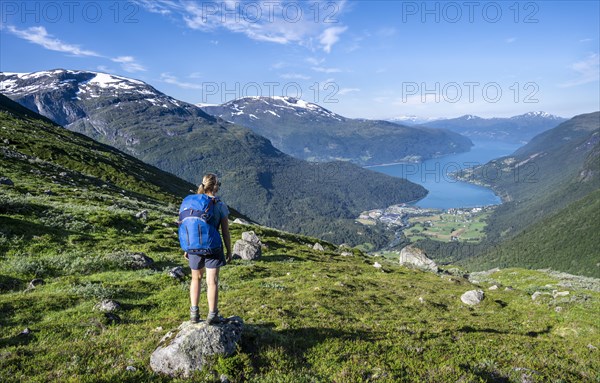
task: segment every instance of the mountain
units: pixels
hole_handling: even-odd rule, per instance
[[[205,172],[217,172],[221,177],[223,184],[221,195],[226,202],[254,220],[270,226],[295,232],[310,234],[338,242],[366,241],[382,247],[390,238],[376,227],[366,228],[353,220],[363,210],[422,198],[426,193],[425,189],[410,182],[367,170],[346,162],[313,164],[293,158],[274,148],[268,140],[247,128],[232,124],[207,114],[196,106],[173,99],[141,81],[102,73],[58,69],[26,74],[0,73],[0,91],[12,99],[73,131],[82,133],[98,141],[115,147],[144,161],[197,185]]]
[[[316,104],[290,97],[245,97],[216,106],[202,107],[205,112],[252,129],[257,133],[269,139],[276,148],[297,158],[318,162],[336,160],[350,161],[362,165],[372,165],[405,161],[419,161],[447,154],[468,151],[473,144],[470,140],[452,132],[422,127],[409,127],[385,121],[346,118],[330,111]]]
[[[598,201],[600,185],[600,112],[576,116],[554,128],[538,135],[511,155],[494,160],[484,165],[464,171],[460,178],[492,187],[506,201],[497,208],[487,221],[486,234],[492,243],[501,247],[499,251],[503,251],[502,242],[509,241],[505,250],[514,255],[501,258],[505,261],[512,258],[512,265],[527,265],[535,267],[552,264],[567,272],[582,272],[582,265],[595,265],[600,251],[597,240],[599,209]],[[522,252],[515,252],[516,244],[526,245],[532,248]],[[587,268],[585,274],[599,276],[600,272],[597,268]],[[540,251],[550,246],[554,246],[552,251]],[[574,260],[585,258],[586,262],[578,263]],[[571,240],[562,240],[567,233]],[[524,254],[531,254],[531,258],[526,258]]]
[[[442,119],[423,123],[423,126],[446,129],[462,134],[474,140],[497,140],[502,142],[523,144],[527,142],[536,135],[544,131],[553,128],[567,119],[542,112],[530,112],[528,113],[508,118],[483,118],[472,115],[467,115],[452,119]]]
[[[220,270],[219,307],[221,315],[243,317],[244,327],[238,349],[229,358],[217,357],[187,381],[217,382],[226,379],[232,382],[341,382],[376,381],[490,382],[529,381],[591,381],[597,372],[598,318],[600,311],[600,281],[548,272],[511,269],[470,275],[471,282],[454,269],[455,275],[426,273],[399,266],[397,261],[369,257],[361,251],[261,226],[230,223],[232,242],[240,239],[245,231],[254,230],[264,245],[260,261],[234,260]],[[90,382],[182,382],[181,377],[160,376],[150,369],[150,355],[162,338],[189,318],[189,270],[178,246],[175,221],[178,201],[192,185],[113,148],[67,130],[0,96],[0,215],[0,381],[4,383],[81,381]],[[485,289],[485,300],[473,307],[463,304],[459,296],[472,289]],[[111,300],[117,311],[103,312],[97,307],[105,300]],[[169,271],[181,266],[184,276],[173,278]],[[317,241],[325,248],[321,251],[310,248]],[[206,311],[206,299],[201,297],[201,309]],[[532,291],[540,291],[534,302],[531,297]]]

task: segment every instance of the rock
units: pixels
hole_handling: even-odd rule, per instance
[[[497,290],[498,288],[498,286],[497,285],[493,285],[489,287],[488,290]]]
[[[41,285],[45,283],[42,279],[37,278],[30,281],[27,290],[33,289],[37,286]]]
[[[562,311],[562,307],[558,306],[557,307],[556,306],[554,310],[556,310],[554,311],[558,313]]]
[[[133,366],[127,366],[126,369],[126,371],[135,372],[137,369]]]
[[[49,196],[53,196],[56,194],[51,190],[46,190],[45,189],[44,194]]]
[[[434,261],[428,258],[424,251],[413,246],[410,245],[403,248],[400,253],[399,260],[400,264],[417,268],[423,270],[427,271],[438,272],[438,267]]]
[[[552,294],[553,298],[555,298],[569,295],[571,293],[568,291],[564,291],[560,292],[556,290],[553,290]]]
[[[376,262],[372,265],[376,268],[379,269],[383,268],[382,267],[382,265],[380,263]]]
[[[243,240],[252,244],[259,245],[261,245],[261,242],[257,235],[256,235],[254,231],[251,231],[247,232],[243,232],[242,235],[242,240]]]
[[[598,348],[592,345],[593,344],[588,344],[587,347],[590,351],[596,351],[597,349]]]
[[[419,297],[418,300],[420,303],[425,303],[425,300],[421,297]]]
[[[137,219],[146,220],[148,217],[148,212],[146,209],[135,214],[135,218]]]
[[[0,185],[14,186],[14,182],[10,179],[6,177],[0,177]]]
[[[227,319],[226,323],[218,325],[207,325],[205,321],[195,324],[186,321],[180,325],[176,334],[168,333],[161,341],[158,347],[151,355],[150,366],[154,372],[174,376],[181,373],[184,377],[188,377],[195,371],[201,370],[214,354],[228,356],[235,352],[237,344],[240,340],[243,328],[243,322],[241,318],[235,316]]]
[[[220,382],[223,383],[230,383],[229,379],[226,375],[222,374],[220,376]]]
[[[251,223],[247,221],[240,218],[237,218],[232,222],[236,224],[248,225]]]
[[[506,286],[508,287],[505,287],[505,291],[512,291],[515,289],[510,286]]]
[[[18,335],[22,336],[26,336],[31,334],[31,330],[28,328],[26,328]]]
[[[481,290],[472,290],[465,292],[461,297],[461,301],[466,304],[470,305],[474,305],[478,304],[483,300],[485,295],[483,291]]]
[[[181,280],[182,279],[185,277],[185,273],[183,268],[184,267],[178,266],[169,270],[169,276],[175,279]]]
[[[536,300],[539,296],[548,294],[546,293],[544,293],[537,291],[533,293],[531,297],[532,300]]]
[[[245,260],[255,260],[259,259],[262,255],[262,250],[260,245],[260,241],[253,232],[248,232],[252,234],[252,235],[245,233],[242,234],[242,239],[235,242],[233,249],[233,256],[238,257]],[[258,241],[257,243],[244,240],[245,237],[254,241]]]
[[[117,311],[121,309],[121,306],[119,302],[114,300],[106,299],[98,303],[94,306],[94,309],[102,312],[109,313]]]
[[[65,172],[60,172],[59,175],[61,177],[66,177],[68,174]]]
[[[145,253],[139,252],[132,253],[128,252],[124,252],[122,253],[113,254],[109,257],[116,260],[119,265],[127,268],[136,270],[150,267],[154,264],[154,260],[146,255]]]
[[[319,243],[318,242],[316,243],[312,246],[313,250],[322,251],[324,251],[325,250],[323,246]]]
[[[341,256],[346,256],[344,257],[348,256],[352,256],[354,255],[350,252],[345,251],[341,253]]]

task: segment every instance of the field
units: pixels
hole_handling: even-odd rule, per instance
[[[466,212],[462,214],[446,212],[434,215],[409,217],[410,228],[404,230],[405,235],[413,242],[426,238],[447,242],[452,240],[452,237],[461,242],[467,242],[476,243],[481,241],[485,237],[484,229],[486,224],[485,221],[492,212],[488,209],[477,213]]]

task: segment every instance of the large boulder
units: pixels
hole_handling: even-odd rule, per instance
[[[400,253],[399,260],[400,264],[403,265],[412,267],[427,271],[438,272],[438,267],[434,261],[427,257],[426,253],[422,250],[416,247],[410,245],[403,248]]]
[[[472,290],[465,292],[461,297],[461,301],[466,304],[471,305],[476,305],[480,303],[484,298],[485,294],[482,290]]]
[[[227,319],[225,323],[217,325],[208,325],[205,321],[194,324],[186,321],[180,325],[176,333],[169,332],[160,342],[159,347],[151,354],[150,365],[153,371],[172,376],[181,374],[185,377],[189,377],[193,371],[201,370],[211,356],[216,355],[222,355],[227,356],[233,354],[236,349],[236,345],[240,341],[243,328],[243,321],[240,317],[234,316]]]
[[[233,249],[233,256],[241,258],[245,260],[255,260],[260,258],[262,254],[261,243],[259,239],[253,231],[248,232],[242,232],[242,239],[235,242]]]

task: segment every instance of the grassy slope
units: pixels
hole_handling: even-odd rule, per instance
[[[480,270],[485,268],[514,266],[518,267],[549,268],[568,271],[575,274],[596,277],[600,277],[600,243],[596,235],[600,230],[600,189],[569,205],[562,210],[526,228],[523,232],[499,246],[491,249],[476,258],[468,260],[469,267]]]
[[[598,381],[600,366],[597,353],[586,346],[600,346],[599,326],[596,320],[600,312],[599,293],[572,286],[570,296],[553,299],[546,295],[533,303],[529,295],[536,290],[562,289],[557,278],[535,271],[506,270],[492,276],[506,284],[514,284],[515,290],[486,291],[487,297],[480,306],[468,308],[459,301],[460,294],[475,287],[464,280],[414,271],[377,259],[384,264],[384,273],[372,266],[374,260],[354,250],[352,256],[342,256],[325,242],[325,253],[307,248],[316,240],[260,227],[232,225],[233,240],[240,239],[242,230],[254,229],[268,247],[262,260],[253,263],[237,260],[222,270],[220,308],[224,315],[241,315],[247,324],[239,351],[233,358],[217,360],[211,369],[199,374],[196,381],[218,381],[218,373],[227,373],[233,381],[241,381],[243,373],[249,381],[272,382],[430,381],[435,382],[517,381],[526,373],[536,381]],[[179,283],[166,275],[167,268],[185,264],[176,242],[173,212],[176,196],[158,186],[150,195],[144,193],[159,179],[145,182],[129,172],[112,175],[116,188],[90,174],[84,177],[77,174],[79,160],[63,163],[63,156],[56,154],[45,159],[0,157],[0,174],[11,178],[16,186],[0,186],[0,381],[5,382],[100,382],[181,381],[154,375],[149,368],[149,357],[161,337],[188,317],[188,280]],[[25,126],[46,132],[45,142],[51,146],[52,135],[36,121],[24,121],[1,112],[0,130],[17,143],[16,129]],[[130,270],[118,255],[128,251],[144,251],[156,261],[152,269]],[[120,323],[112,323],[92,307],[106,296],[121,301]],[[25,292],[26,283],[33,277],[44,278],[45,284]],[[135,220],[134,214],[143,209],[149,212],[147,220]],[[69,133],[54,145],[80,137]],[[29,336],[18,335],[26,326],[32,330]],[[13,154],[26,149],[9,145]],[[137,367],[135,372],[126,371],[127,366]],[[58,176],[58,171],[68,172],[68,176]],[[114,167],[126,158],[117,158]],[[43,193],[50,188],[54,195]]]

